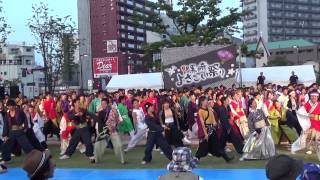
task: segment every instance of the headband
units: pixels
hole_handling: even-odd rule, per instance
[[[36,176],[34,175],[38,172],[45,162],[46,157],[45,159],[46,155],[44,151],[42,154],[42,156],[41,160],[36,169],[31,175],[30,177]]]

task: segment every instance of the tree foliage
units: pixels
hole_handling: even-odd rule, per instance
[[[279,56],[274,59],[269,61],[267,67],[278,66],[289,66],[294,64],[290,62],[284,57]]]
[[[75,24],[72,20],[70,16],[61,17],[55,16],[50,15],[52,10],[48,8],[48,4],[41,3],[39,4],[34,4],[32,7],[33,16],[28,20],[28,25],[32,33],[36,40],[36,47],[38,51],[42,55],[45,72],[45,91],[49,90],[50,92],[54,92],[55,87],[61,75],[63,64],[66,54],[64,39],[66,34],[72,35],[77,33],[76,32]],[[70,52],[76,48],[76,46],[70,46]]]
[[[3,82],[3,86],[6,87],[18,86],[19,82],[20,83],[22,82],[18,79],[14,79],[10,80],[4,80]]]
[[[153,13],[147,16],[135,13],[132,19],[136,22],[143,21],[147,23],[152,23],[152,26],[146,26],[149,30],[166,36],[167,38],[160,42],[149,44],[144,47],[147,52],[159,52],[162,47],[178,47],[196,45],[194,44],[205,45],[215,43],[227,42],[223,34],[227,34],[231,35],[239,30],[237,26],[237,23],[245,13],[239,12],[238,8],[229,8],[228,11],[229,11],[228,15],[222,16],[222,12],[219,7],[220,1],[216,0],[178,0],[177,4],[173,7],[165,3],[165,0],[159,0],[155,3],[147,2],[146,6],[150,7],[158,11],[158,13]],[[177,32],[176,34],[172,34],[169,30],[169,26],[162,18],[163,14],[170,18],[173,25]]]
[[[4,16],[2,16],[3,11],[3,7],[1,5],[2,5],[2,1],[0,0],[0,14],[1,14],[0,17],[0,44],[4,44],[6,41],[7,37],[12,31],[11,27],[9,26],[11,25],[8,25]]]
[[[64,57],[62,67],[62,79],[65,84],[69,84],[73,79],[75,73],[76,73],[75,71],[78,67],[78,65],[74,63],[75,58],[74,56],[76,46],[77,48],[78,43],[77,41],[72,34],[65,34],[63,38],[63,42],[64,46],[63,47],[64,53]]]

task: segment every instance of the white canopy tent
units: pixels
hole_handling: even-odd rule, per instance
[[[316,77],[314,69],[312,65],[302,65],[298,66],[282,66],[272,67],[250,68],[244,68],[241,70],[242,74],[242,84],[248,87],[249,86],[255,86],[257,83],[257,79],[260,74],[262,71],[264,75],[266,79],[265,78],[265,83],[271,83],[280,85],[284,86],[289,84],[289,79],[291,75],[291,74],[293,70],[298,77],[298,83],[302,83],[307,86],[308,86],[316,82]],[[237,78],[237,82],[240,83],[240,77],[238,73]]]
[[[112,77],[106,88],[109,91],[115,91],[119,89],[127,89],[125,90],[132,89],[144,89],[142,88],[151,89],[162,89],[164,86],[163,80],[162,73],[145,73],[141,74],[136,74],[120,75],[116,75],[112,76]]]

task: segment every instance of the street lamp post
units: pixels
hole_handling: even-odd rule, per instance
[[[300,65],[300,61],[299,52],[299,46],[295,46],[297,45],[293,46],[294,49],[296,49],[297,57],[297,64]]]

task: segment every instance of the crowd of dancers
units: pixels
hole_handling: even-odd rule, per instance
[[[1,158],[2,164],[10,161],[14,154],[28,153],[35,149],[43,152],[48,149],[47,138],[54,135],[61,142],[60,153],[60,160],[71,158],[76,149],[85,154],[91,162],[96,162],[97,148],[94,144],[99,138],[101,134],[105,134],[102,139],[106,146],[113,148],[121,163],[126,164],[125,155],[144,140],[146,140],[142,164],[149,164],[152,160],[152,151],[157,148],[171,161],[173,148],[187,146],[199,140],[199,146],[194,156],[199,160],[207,155],[221,157],[227,162],[233,160],[234,156],[228,143],[232,144],[236,153],[240,154],[240,160],[251,160],[268,159],[276,155],[276,147],[281,144],[293,145],[290,152],[294,153],[299,150],[306,149],[307,155],[315,152],[320,155],[318,146],[320,141],[320,117],[319,88],[318,83],[306,88],[303,84],[291,84],[287,86],[281,86],[273,84],[262,85],[245,88],[232,88],[228,89],[223,86],[204,89],[200,87],[185,88],[180,90],[173,89],[167,90],[119,90],[115,92],[108,92],[100,91],[95,94],[84,95],[73,92],[59,95],[48,93],[44,96],[27,99],[20,95],[15,99],[11,99],[7,95],[0,103],[0,112]],[[127,135],[128,145],[122,142]]]

